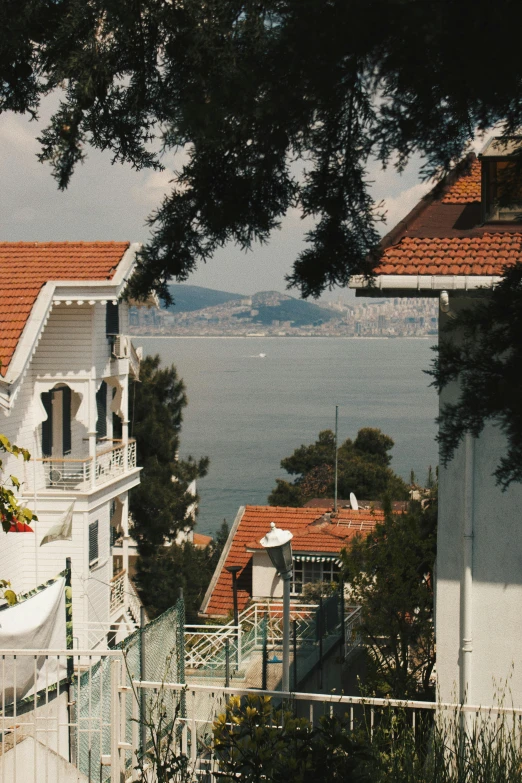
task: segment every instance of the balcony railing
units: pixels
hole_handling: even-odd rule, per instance
[[[92,487],[101,485],[119,476],[136,467],[136,441],[132,439],[126,443],[114,440],[109,448],[105,445],[94,457],[49,457],[33,460],[25,464],[25,488],[31,491],[43,489],[69,492],[74,490],[79,491],[87,491]]]
[[[110,614],[111,616],[119,609],[125,605],[125,594],[126,570],[124,569],[111,579],[110,608]]]

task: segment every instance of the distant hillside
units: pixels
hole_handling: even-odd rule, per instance
[[[282,322],[290,322],[294,327],[318,324],[332,319],[335,315],[332,311],[304,300],[298,299],[272,291],[256,293],[252,298],[252,307],[233,315],[239,318],[251,317],[253,323],[268,325],[276,320]]]
[[[174,301],[174,305],[168,306],[168,310],[175,313],[194,311],[223,304],[227,302],[247,298],[246,296],[228,292],[196,286],[179,284],[170,284],[169,289],[170,293]]]

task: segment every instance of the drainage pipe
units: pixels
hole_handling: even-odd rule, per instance
[[[472,636],[472,601],[473,579],[473,562],[474,508],[473,504],[474,486],[474,461],[475,439],[468,433],[465,438],[465,460],[463,526],[461,589],[461,628],[460,651],[460,685],[459,700],[461,704],[470,703],[471,694],[472,662],[473,641]]]

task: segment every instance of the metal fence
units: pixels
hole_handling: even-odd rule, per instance
[[[91,651],[0,650],[0,671],[3,675],[0,690],[1,713],[0,718],[0,780],[4,783],[62,783],[106,780],[115,783],[140,779],[139,760],[142,748],[150,746],[154,738],[141,731],[141,722],[159,725],[161,714],[172,752],[186,756],[189,771],[206,783],[216,782],[220,764],[212,745],[212,724],[218,715],[223,714],[230,696],[259,697],[259,691],[234,687],[227,688],[204,685],[186,685],[166,679],[140,680],[133,676],[127,651],[121,649],[99,653]],[[264,695],[315,724],[322,715],[344,715],[348,732],[363,718],[371,735],[385,715],[400,709],[407,717],[408,725],[414,728],[449,712],[474,718],[502,714],[510,716],[520,725],[522,709],[486,708],[429,702],[394,700],[319,694],[267,691]],[[72,659],[76,681],[71,685],[48,682],[36,692],[17,702],[13,702],[6,687],[6,669],[10,666],[15,679],[17,667],[31,662],[35,671],[46,662],[50,671],[63,659]]]

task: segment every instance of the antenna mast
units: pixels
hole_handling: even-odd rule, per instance
[[[337,507],[338,485],[338,407],[336,404],[335,409],[335,467],[334,500],[334,513],[337,514]]]

